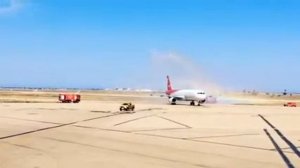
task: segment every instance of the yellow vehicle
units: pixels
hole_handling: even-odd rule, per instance
[[[135,105],[131,103],[123,103],[120,107],[120,111],[134,111],[135,107]]]

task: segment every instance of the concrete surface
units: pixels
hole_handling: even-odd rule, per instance
[[[288,108],[276,106],[236,105],[221,105],[215,104],[193,107],[185,105],[179,105],[173,106],[162,103],[140,101],[135,103],[137,108],[136,113],[119,113],[118,108],[121,103],[113,101],[94,101],[90,100],[75,104],[43,103],[0,103],[0,168],[7,168],[91,168],[95,167],[120,168],[140,168],[145,167],[154,168],[186,168],[190,167],[219,168],[231,168],[235,167],[250,168],[269,168],[300,167],[299,151],[300,147],[300,108]]]

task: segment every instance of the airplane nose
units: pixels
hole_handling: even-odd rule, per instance
[[[206,95],[198,95],[197,98],[202,101],[202,100],[206,101],[206,97],[207,99]]]

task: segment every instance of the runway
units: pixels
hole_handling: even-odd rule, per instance
[[[119,101],[105,101],[90,100],[75,104],[45,103],[0,103],[0,168],[23,168],[84,167],[88,168],[99,167],[115,168],[126,167],[130,168],[137,167],[180,168],[184,167],[217,168],[230,168],[234,167],[253,168],[262,167],[267,168],[300,167],[299,151],[300,147],[300,109],[275,106],[209,104],[199,107],[180,105],[173,106],[155,101],[136,101],[136,113],[130,113],[118,112]]]

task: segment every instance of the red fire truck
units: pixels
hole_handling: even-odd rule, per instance
[[[297,107],[297,106],[296,102],[288,102],[283,105],[286,107]]]
[[[63,103],[79,103],[80,101],[81,96],[78,94],[59,94],[59,101]]]

